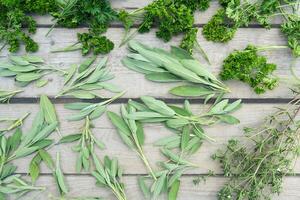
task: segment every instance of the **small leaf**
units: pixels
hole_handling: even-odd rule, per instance
[[[43,63],[44,61],[41,57],[32,55],[26,55],[21,57],[23,58],[23,59],[31,63]]]
[[[72,103],[66,104],[63,106],[67,109],[74,110],[81,110],[93,104],[91,103],[80,102],[78,103]]]
[[[45,121],[49,124],[53,123],[58,122],[56,111],[54,106],[46,95],[41,95],[40,100],[40,106],[42,111],[43,111],[45,119]]]
[[[39,152],[38,152],[41,158],[49,168],[49,169],[54,170],[55,164],[54,166],[54,162],[50,154],[46,151],[42,149],[40,149]]]
[[[30,82],[38,79],[42,77],[43,76],[42,74],[31,72],[33,73],[25,73],[17,74],[16,79],[17,81],[24,82]]]
[[[36,82],[36,86],[40,88],[48,84],[49,80],[47,79],[41,79]]]
[[[29,62],[22,57],[18,56],[10,56],[10,60],[14,63],[18,65],[20,65],[25,66],[31,64]]]
[[[221,121],[229,124],[236,124],[240,123],[240,120],[230,115],[222,115],[218,116]]]
[[[73,134],[71,135],[65,136],[60,139],[59,142],[60,143],[69,143],[79,140],[82,136],[82,134]]]
[[[168,200],[176,200],[177,198],[178,193],[180,185],[180,181],[178,180],[176,180],[171,186],[171,187],[168,194]]]
[[[128,136],[132,135],[131,134],[131,132],[127,125],[124,121],[120,116],[113,112],[109,112],[111,111],[107,112],[107,114],[109,118],[113,124],[115,126],[123,133]]]
[[[209,95],[213,92],[212,91],[203,87],[194,85],[182,85],[184,86],[179,86],[174,88],[169,91],[170,93],[177,96],[189,97],[196,97]]]
[[[170,117],[175,115],[175,112],[162,101],[158,100],[155,99],[155,98],[148,96],[142,96],[141,99],[150,109],[155,111],[165,116],[166,116]]]
[[[99,106],[89,115],[91,116],[89,116],[91,120],[93,120],[100,117],[101,115],[102,117],[102,114],[106,111],[106,107],[104,106]]]
[[[184,80],[170,73],[166,72],[161,72],[163,73],[150,73],[145,75],[146,79],[147,79],[154,82],[163,82],[161,83],[168,82],[178,82]]]
[[[79,73],[83,72],[84,71],[88,68],[89,68],[90,65],[92,65],[92,63],[96,60],[97,56],[92,56],[94,57],[91,57],[83,61],[80,65],[78,71],[79,69]]]

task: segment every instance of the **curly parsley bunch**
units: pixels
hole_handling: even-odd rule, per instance
[[[257,54],[258,50],[255,46],[248,45],[244,50],[240,51],[235,51],[230,54],[223,62],[223,68],[220,74],[221,80],[229,80],[233,79],[242,81],[249,84],[254,90],[258,94],[264,93],[267,89],[271,90],[275,88],[278,84],[278,79],[270,74],[276,69],[276,65],[274,64],[267,63],[266,58]]]
[[[298,19],[293,19],[283,24],[282,23],[281,29],[283,33],[287,36],[288,40],[288,46],[292,49],[294,56],[299,57],[300,55],[300,18]]]
[[[232,20],[227,17],[225,9],[221,8],[217,12],[208,23],[203,26],[203,30],[202,31],[203,35],[207,40],[217,42],[226,42],[232,39],[237,29],[237,28],[232,21]],[[232,24],[228,23],[231,22]]]
[[[155,35],[160,38],[166,42],[170,41],[172,37],[180,34],[184,34],[184,37],[180,46],[189,52],[192,53],[195,46],[197,46],[197,30],[193,27],[194,23],[194,12],[197,10],[205,11],[209,6],[210,0],[154,0],[154,1],[142,9],[139,9],[131,13],[127,13],[126,11],[122,10],[119,15],[119,19],[124,25],[128,33],[129,28],[133,25],[134,21],[138,20],[142,21],[138,28],[138,32],[142,33],[149,32],[154,26],[158,26],[158,30]],[[132,34],[131,36],[123,40],[122,44],[124,44],[131,39]]]
[[[0,42],[3,43],[1,50],[8,44],[10,52],[15,52],[19,50],[21,44],[24,44],[26,51],[30,52],[34,52],[38,50],[38,45],[30,36],[30,34],[34,34],[36,31],[36,21],[27,13],[35,13],[44,14],[51,11],[55,10],[55,0],[34,0],[0,0]],[[26,27],[27,31],[22,30]]]
[[[70,28],[74,28],[80,25],[84,24],[88,24],[89,28],[89,32],[82,34],[78,34],[78,41],[82,46],[82,51],[83,55],[93,51],[94,54],[104,54],[108,53],[112,50],[114,46],[112,42],[105,36],[99,36],[106,32],[109,25],[112,21],[118,19],[118,14],[111,6],[109,0],[87,0],[83,1],[77,0],[69,0],[68,2],[64,1],[60,4],[61,10],[57,12],[53,12],[52,15],[57,21],[56,23],[62,26]]]

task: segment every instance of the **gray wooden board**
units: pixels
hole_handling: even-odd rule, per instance
[[[143,75],[128,69],[122,65],[120,61],[128,52],[126,47],[118,48],[123,32],[123,28],[110,28],[107,34],[116,44],[116,48],[110,53],[108,65],[111,69],[112,73],[116,76],[112,82],[128,92],[123,97],[130,98],[136,98],[142,95],[150,95],[163,98],[178,98],[168,94],[168,90],[179,83],[165,84],[151,82],[145,79]],[[234,39],[226,44],[221,44],[209,42],[203,38],[201,32],[198,35],[199,40],[211,60],[212,65],[210,67],[212,71],[216,74],[220,71],[222,63],[226,56],[235,49],[244,49],[249,43],[262,46],[269,45],[286,45],[286,39],[281,34],[279,30],[275,28],[268,30],[257,28],[243,28],[238,30]],[[80,52],[56,53],[49,53],[50,50],[59,47],[64,47],[72,44],[76,42],[76,33],[86,31],[86,28],[76,29],[65,29],[59,28],[55,29],[49,39],[44,36],[49,28],[39,28],[34,38],[40,45],[40,49],[36,54],[42,56],[50,64],[61,66],[63,68],[69,67],[73,63],[78,63],[83,60]],[[226,82],[231,89],[231,93],[226,95],[226,97],[233,98],[291,98],[292,95],[284,82],[278,87],[261,95],[256,95],[248,85],[237,81]],[[284,49],[281,50],[269,51],[261,53],[268,57],[269,61],[278,65],[278,68],[275,73],[285,81],[290,74],[290,70],[289,66],[291,62],[292,58],[290,50]],[[63,86],[63,78],[53,74],[49,78],[51,83],[42,88],[38,88],[33,84],[23,89],[26,91],[18,95],[18,97],[34,97],[38,96],[42,93],[46,93],[50,96],[55,96]],[[136,39],[144,42],[153,46],[160,47],[168,49],[170,45],[174,45],[180,43],[180,36],[174,38],[170,43],[164,43],[155,37],[154,31],[147,34],[137,35]],[[4,78],[0,78],[2,88],[15,88],[13,79]],[[2,51],[0,54],[4,60],[9,52]],[[104,92],[104,96],[111,96],[111,94]],[[295,65],[299,67],[299,59]],[[298,68],[296,68],[296,73],[300,73]],[[18,54],[24,54],[23,51]],[[200,59],[202,57],[197,55]],[[201,61],[205,64],[205,61]]]
[[[217,193],[222,186],[226,182],[226,178],[216,177],[211,177],[207,179],[206,183],[202,182],[198,185],[193,185],[193,180],[197,176],[182,176],[181,181],[180,190],[178,196],[178,200],[193,200],[197,199],[202,200],[217,200]],[[69,196],[74,197],[87,196],[91,196],[102,197],[106,200],[115,200],[115,198],[111,192],[108,189],[95,186],[95,181],[92,176],[83,175],[79,176],[74,175],[70,175],[66,177],[66,179],[70,188]],[[44,186],[48,189],[42,192],[34,192],[29,195],[22,198],[23,200],[52,199],[49,197],[58,196],[57,189],[54,182],[53,177],[44,175],[38,180],[37,184]],[[273,195],[273,200],[298,200],[300,197],[299,193],[300,187],[299,183],[300,177],[286,177],[284,180],[283,190],[280,196]],[[123,180],[126,186],[126,193],[129,200],[143,200],[144,198],[137,184],[137,177],[133,176],[126,176]],[[158,200],[163,200],[168,199],[164,196],[161,196]]]
[[[277,107],[284,106],[281,104],[244,104],[240,110],[236,111],[233,115],[240,119],[241,123],[237,125],[218,124],[214,126],[205,128],[208,135],[215,139],[215,142],[205,142],[198,152],[189,159],[200,167],[199,168],[187,171],[186,174],[204,174],[213,169],[218,174],[222,173],[217,162],[213,161],[210,157],[218,149],[223,147],[230,138],[237,138],[243,140],[243,127],[253,127],[258,126],[260,122],[269,114],[275,111]],[[93,131],[94,135],[106,144],[106,149],[102,151],[97,151],[98,155],[102,157],[108,155],[118,157],[123,168],[126,174],[145,174],[146,171],[142,163],[134,152],[128,148],[122,142],[116,130],[108,119],[106,115],[94,121],[95,128]],[[145,124],[145,131],[146,138],[145,143],[145,153],[153,167],[157,170],[156,162],[165,159],[160,153],[159,148],[152,144],[164,137],[174,134],[168,130],[161,124]],[[25,134],[32,124],[32,120],[38,110],[38,104],[17,104],[5,105],[1,104],[0,107],[1,112],[0,117],[15,117],[20,116],[28,112],[32,113],[25,122],[23,129]],[[62,153],[62,167],[67,174],[72,174],[76,173],[75,167],[76,159],[76,154],[70,149],[75,143],[55,146],[50,151],[53,157],[58,150]],[[62,135],[76,134],[82,125],[83,121],[75,122],[69,122],[65,119],[76,112],[65,109],[62,104],[56,104],[58,116],[61,123],[60,128]],[[29,158],[23,159],[18,159],[16,163],[19,167],[18,170],[19,174],[28,172]],[[195,113],[202,113],[206,108],[197,104],[193,104],[192,107]],[[109,106],[108,110],[118,112],[120,108],[120,104],[114,104]],[[300,162],[297,162],[295,172],[300,174]],[[42,170],[43,173],[50,173],[48,169],[43,167]],[[57,134],[53,133],[53,138],[58,139]]]

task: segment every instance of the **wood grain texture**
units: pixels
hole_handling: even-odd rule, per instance
[[[284,106],[280,104],[244,104],[241,109],[233,114],[242,122],[237,125],[218,124],[214,126],[205,128],[207,134],[216,140],[216,142],[205,142],[198,152],[189,159],[200,167],[198,169],[190,170],[185,173],[190,174],[206,174],[210,169],[219,174],[222,173],[218,163],[209,158],[218,149],[223,147],[230,138],[244,139],[242,131],[244,127],[251,127],[258,126],[261,121],[269,114],[276,110],[275,107]],[[106,149],[102,151],[97,151],[97,154],[102,157],[105,155],[114,156],[118,158],[126,174],[145,174],[146,171],[142,163],[135,153],[123,144],[119,136],[106,115],[105,115],[93,122],[95,129],[93,129],[94,135],[106,144]],[[153,167],[157,170],[156,162],[166,159],[161,154],[158,147],[153,145],[158,139],[174,134],[160,124],[145,124],[145,132],[146,138],[144,147],[145,153]],[[37,112],[38,105],[34,104],[21,104],[5,105],[1,104],[0,107],[1,112],[0,117],[16,117],[28,112],[32,113],[26,121],[23,129],[25,134],[32,124],[32,120]],[[57,151],[61,152],[62,156],[62,167],[67,174],[75,174],[76,154],[72,152],[71,147],[76,143],[70,144],[57,145],[49,151],[54,156]],[[76,112],[64,109],[62,104],[57,104],[56,107],[59,119],[61,123],[60,128],[62,135],[66,135],[78,132],[83,122],[69,122],[65,119]],[[17,160],[16,163],[19,167],[17,172],[26,174],[31,157]],[[200,113],[205,110],[205,106],[196,105],[192,104],[195,113]],[[108,106],[110,111],[118,112],[120,107],[119,103]],[[295,172],[300,174],[300,160],[296,165]],[[48,169],[43,167],[42,170],[43,173],[50,173]],[[58,139],[57,134],[53,133],[53,138]]]
[[[107,33],[110,39],[115,42],[116,47],[109,55],[109,59],[108,66],[116,77],[112,82],[128,92],[124,97],[129,98],[136,98],[142,95],[150,95],[163,98],[178,98],[168,94],[168,90],[174,86],[178,85],[177,83],[165,84],[151,82],[145,79],[143,75],[130,70],[123,66],[120,61],[128,52],[126,47],[119,48],[117,47],[123,35],[123,29],[119,28],[111,28]],[[214,43],[206,41],[202,36],[200,28],[198,36],[198,40],[207,53],[210,59],[212,64],[209,68],[217,75],[221,68],[222,62],[234,49],[244,49],[249,44],[253,44],[261,46],[270,45],[286,45],[286,41],[285,37],[281,35],[280,30],[275,28],[268,30],[257,28],[243,28],[238,30],[233,40],[225,44]],[[66,53],[48,53],[52,49],[68,46],[76,42],[76,33],[86,31],[86,28],[74,29],[55,29],[50,37],[46,38],[45,35],[49,28],[39,28],[34,38],[40,45],[40,50],[35,54],[42,56],[49,63],[65,68],[74,63],[78,63],[84,59],[79,51]],[[231,89],[231,93],[226,96],[230,98],[291,98],[292,95],[285,83],[281,85],[274,90],[261,95],[256,95],[248,85],[237,81],[228,81],[227,83]],[[291,52],[287,49],[280,50],[263,52],[262,54],[267,56],[268,61],[278,65],[275,74],[282,78],[283,82],[290,74],[289,66],[292,60]],[[25,88],[25,92],[18,95],[18,97],[34,97],[38,96],[42,93],[46,93],[50,96],[55,96],[63,86],[63,78],[56,75],[49,76],[50,82],[46,87],[38,88],[32,84]],[[163,48],[168,49],[170,45],[177,45],[180,41],[181,36],[175,37],[170,43],[164,43],[155,37],[155,30],[147,34],[137,35],[136,39],[144,42],[150,45]],[[15,87],[13,79],[4,78],[0,78],[1,87],[11,89]],[[8,54],[7,50],[0,53],[2,60],[6,58]],[[296,63],[296,72],[300,74],[299,59]],[[112,94],[104,92],[103,95],[107,97]],[[200,60],[205,63],[200,55],[196,55]],[[23,54],[26,52],[21,52],[18,54]]]
[[[177,200],[217,200],[217,193],[226,181],[226,178],[213,177],[209,178],[205,183],[201,183],[195,186],[192,181],[196,176],[183,176],[181,179],[181,184],[180,189]],[[73,197],[88,196],[98,197],[102,197],[106,200],[115,200],[115,198],[111,192],[107,189],[101,188],[95,186],[95,181],[92,177],[88,176],[77,176],[71,175],[66,178],[70,188],[69,196]],[[47,188],[44,192],[33,192],[23,197],[21,197],[25,200],[40,199],[47,200],[52,198],[48,198],[58,195],[56,187],[53,178],[50,176],[42,176],[37,182],[38,185],[41,185]],[[300,189],[299,180],[300,182],[300,177],[286,177],[284,180],[283,191],[279,196],[275,195],[273,196],[272,200],[298,200],[300,197],[299,191]],[[140,200],[144,199],[137,184],[137,177],[128,176],[124,178],[124,182],[126,186],[126,192],[128,200]],[[164,196],[161,196],[158,200],[163,200],[168,199]]]

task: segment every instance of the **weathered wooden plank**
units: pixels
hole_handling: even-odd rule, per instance
[[[117,28],[111,28],[107,34],[115,43],[116,47],[109,55],[109,61],[108,66],[111,67],[112,73],[116,76],[113,82],[128,92],[124,97],[129,98],[136,98],[142,95],[150,95],[163,98],[176,98],[168,93],[168,89],[178,84],[165,84],[155,83],[145,80],[143,75],[130,70],[123,66],[120,61],[127,53],[126,47],[119,48],[117,47],[123,35],[123,29]],[[275,28],[270,30],[255,28],[246,28],[238,30],[233,40],[225,44],[221,44],[209,42],[204,39],[200,32],[198,38],[200,43],[207,53],[212,62],[211,70],[216,74],[220,71],[222,62],[230,52],[236,49],[244,49],[249,43],[261,46],[270,45],[285,45],[286,41],[285,37],[281,35],[280,30]],[[48,53],[52,49],[68,46],[76,42],[76,33],[86,31],[86,29],[55,29],[50,37],[46,38],[45,35],[48,30],[47,28],[39,28],[37,34],[33,37],[40,45],[40,50],[36,54],[45,58],[48,63],[63,67],[67,67],[72,63],[78,63],[84,59],[79,52],[57,53]],[[290,98],[292,96],[286,84],[282,84],[277,88],[262,95],[257,95],[250,89],[248,85],[235,81],[228,81],[227,83],[232,91],[227,97],[232,98]],[[286,78],[290,76],[290,71],[289,66],[292,60],[291,51],[283,48],[282,50],[263,52],[268,58],[270,62],[276,63],[278,68],[275,74],[282,78]],[[55,96],[63,86],[63,79],[54,75],[49,77],[52,82],[45,87],[40,89],[31,84],[25,88],[25,92],[20,94],[18,97],[35,97],[42,93],[45,93],[51,96]],[[177,45],[180,41],[181,36],[175,37],[170,43],[164,43],[155,37],[154,30],[150,33],[136,36],[137,39],[151,45],[168,49],[170,45]],[[11,89],[15,87],[12,79],[0,78],[1,87]],[[0,55],[4,60],[8,54],[8,51],[2,51]],[[103,96],[110,96],[112,95],[104,92]],[[296,67],[296,72],[299,73],[300,69]],[[299,66],[299,58],[296,66]],[[25,53],[21,51],[19,54]]]
[[[195,14],[195,25],[202,25],[208,22],[210,19],[216,12],[221,7],[218,2],[219,1],[211,1],[210,6],[207,10],[203,12],[197,11]],[[140,8],[144,7],[150,3],[151,2],[153,1],[149,0],[142,0],[144,1],[138,0],[129,0],[125,1],[119,0],[114,0],[110,2],[112,2],[112,6],[117,9],[124,9],[124,8],[130,12],[134,10],[136,9],[134,8]],[[35,20],[37,21],[38,26],[48,26],[53,24],[52,17],[50,16],[35,16]],[[272,18],[271,24],[276,25],[281,24],[282,20],[281,21],[281,17],[277,16],[273,19]],[[120,25],[120,23],[118,22],[114,22],[113,25]],[[257,24],[256,22],[253,22],[252,25]]]
[[[257,126],[266,116],[274,111],[276,106],[280,106],[280,104],[244,104],[242,108],[233,114],[242,122],[238,125],[230,125],[220,124],[205,129],[208,135],[216,140],[216,142],[205,142],[199,151],[190,160],[200,167],[197,169],[187,171],[188,174],[199,174],[206,173],[209,169],[213,170],[217,173],[221,173],[218,163],[209,158],[218,149],[223,147],[231,137],[244,139],[242,130],[245,126],[249,127]],[[97,151],[98,155],[102,157],[108,155],[117,157],[124,168],[126,174],[144,174],[146,171],[142,163],[134,152],[129,149],[123,144],[116,131],[106,116],[104,116],[94,121],[95,128],[93,131],[94,135],[105,143],[107,147],[102,151]],[[148,124],[144,126],[146,138],[145,143],[145,153],[153,167],[156,168],[155,164],[157,161],[164,160],[164,157],[160,154],[159,149],[152,144],[159,140],[159,139],[173,134],[162,125],[158,124]],[[22,115],[27,112],[33,112],[26,121],[23,128],[25,134],[30,127],[33,118],[39,106],[35,104],[21,104],[5,105],[1,104],[0,107],[1,112],[0,117],[14,117]],[[73,144],[57,145],[50,151],[53,156],[59,150],[62,154],[62,166],[65,172],[70,173],[75,173],[75,168],[76,154],[72,152],[71,148]],[[78,132],[83,122],[68,122],[66,118],[75,112],[64,109],[62,104],[57,104],[56,107],[61,124],[60,128],[62,135],[66,135]],[[21,159],[16,162],[19,167],[18,170],[19,173],[26,173],[28,170],[28,165],[31,159]],[[196,114],[204,110],[204,106],[193,104],[193,108]],[[119,104],[114,104],[109,106],[109,110],[119,112]],[[300,173],[300,162],[298,162],[295,169],[295,173]],[[42,173],[49,173],[49,170],[42,167]],[[54,138],[57,138],[57,134],[53,134]]]
[[[226,180],[225,178],[213,177],[207,179],[206,183],[201,183],[198,185],[194,185],[192,181],[196,177],[190,176],[185,176],[181,178],[181,182],[180,189],[177,200],[217,200],[217,193],[222,187]],[[85,196],[102,197],[107,200],[115,200],[115,198],[111,192],[106,188],[100,188],[95,186],[95,181],[92,177],[88,176],[79,176],[69,175],[66,179],[69,184],[70,190],[69,197],[80,197]],[[274,195],[272,199],[277,200],[282,200],[286,199],[293,200],[298,200],[300,197],[300,192],[299,194],[300,187],[299,185],[300,177],[286,177],[284,180],[283,189],[282,193],[278,196]],[[38,185],[44,185],[47,189],[43,192],[33,192],[21,198],[25,200],[34,199],[51,199],[50,196],[58,196],[57,189],[54,181],[52,177],[48,176],[42,176],[37,182]],[[127,198],[131,200],[140,200],[144,198],[137,184],[137,177],[132,176],[128,177],[124,177],[124,181],[126,189]],[[162,200],[166,199],[166,197],[162,195],[158,200]]]

